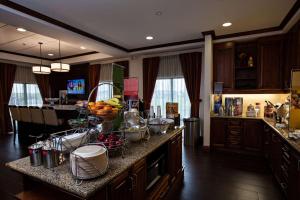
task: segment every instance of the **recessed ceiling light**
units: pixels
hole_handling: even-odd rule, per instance
[[[149,40],[153,40],[155,38],[152,36],[147,36],[146,39]]]
[[[16,29],[17,31],[22,32],[26,32],[27,30],[23,28],[20,27]]]
[[[81,47],[79,48],[83,50],[87,48],[83,46],[81,46]]]
[[[225,24],[224,22],[222,26],[224,27],[228,27],[232,25],[232,23],[230,22],[226,22]]]
[[[54,54],[52,53],[48,53],[48,56],[54,56]]]
[[[155,14],[157,16],[161,16],[162,15],[162,11],[156,11]]]

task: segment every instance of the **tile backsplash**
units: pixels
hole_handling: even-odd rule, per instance
[[[222,103],[224,106],[225,102],[225,98],[228,97],[242,97],[243,99],[243,114],[245,114],[248,106],[249,105],[251,104],[255,106],[255,103],[260,103],[261,105],[261,110],[266,105],[265,100],[267,100],[273,103],[273,104],[280,103],[284,103],[289,95],[289,93],[287,94],[223,94],[222,97]],[[213,94],[212,97],[212,105],[211,110],[213,110]],[[263,115],[263,112],[261,112],[261,115]]]

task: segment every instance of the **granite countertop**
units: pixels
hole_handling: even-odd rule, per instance
[[[280,135],[282,139],[283,139],[295,150],[299,153],[300,153],[300,139],[297,140],[289,138],[289,136],[288,138],[289,132],[287,128],[277,128],[273,119],[267,118],[263,118],[265,119],[262,119],[265,123],[269,125],[272,129]]]
[[[256,117],[248,117],[244,115],[240,116],[225,116],[211,115],[212,118],[220,118],[237,119],[252,119],[261,120],[265,122],[267,124],[276,132],[280,135],[282,139],[283,139],[295,150],[299,153],[300,153],[300,139],[297,140],[289,138],[288,135],[289,132],[287,128],[277,128],[275,125],[274,119],[270,118]]]
[[[80,185],[76,185],[76,180],[72,176],[70,169],[69,163],[64,164],[57,167],[53,169],[45,169],[43,166],[33,167],[30,164],[29,156],[12,162],[6,163],[6,166],[21,173],[37,179],[60,188],[81,197],[85,198],[89,197],[127,169],[131,167],[134,163],[143,158],[165,143],[171,138],[178,133],[182,131],[185,127],[181,127],[162,135],[153,135],[148,142],[132,143],[128,143],[128,148],[125,153],[125,158],[122,158],[121,156],[109,159],[109,167],[108,172],[104,175],[95,179],[83,181]]]

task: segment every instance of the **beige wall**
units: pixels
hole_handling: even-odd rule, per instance
[[[243,97],[243,112],[244,116],[246,114],[247,106],[251,104],[252,104],[254,107],[257,102],[261,104],[261,109],[263,110],[263,106],[265,106],[266,105],[265,100],[267,100],[273,103],[273,104],[280,103],[285,103],[286,100],[289,95],[290,94],[225,94],[223,95],[222,96],[222,102],[223,106],[225,103],[225,98],[228,97]],[[211,111],[213,108],[213,94],[212,97],[212,104]],[[263,111],[261,113],[261,118],[263,115]]]

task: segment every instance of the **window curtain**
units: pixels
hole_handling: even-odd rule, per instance
[[[12,129],[9,111],[8,105],[10,98],[14,81],[15,77],[16,67],[14,64],[0,63],[0,114],[0,132],[1,134],[5,134],[11,131]]]
[[[97,86],[99,83],[100,78],[101,64],[97,64],[93,65],[90,65],[89,68],[88,72],[89,82],[89,91],[91,92],[93,88]],[[94,92],[91,97],[91,101],[95,101],[97,96],[97,90],[95,91]]]
[[[160,58],[159,69],[158,75],[157,78],[160,79],[173,78],[171,79],[178,78],[183,78],[183,72],[182,74],[181,64],[180,60],[179,55],[175,55],[171,56],[165,56]]]
[[[41,96],[43,101],[44,104],[45,102],[45,98],[50,98],[51,96],[51,90],[50,77],[49,75],[39,74],[35,74],[35,76],[36,82],[40,91]]]
[[[20,66],[18,65],[16,69],[15,78],[14,83],[33,84],[35,84],[37,83],[36,80],[34,73],[33,74],[31,66]]]
[[[151,108],[150,107],[151,101],[153,94],[157,77],[158,75],[160,59],[159,57],[153,57],[151,58],[144,58],[143,61],[143,96],[145,107],[146,110]]]
[[[191,104],[191,117],[199,117],[199,112],[200,94],[201,74],[201,70],[202,56],[201,52],[192,52],[194,53],[190,53],[180,54],[180,59],[182,67],[182,71],[183,73],[187,89]]]
[[[126,61],[122,61],[116,62],[114,63],[120,65],[124,67],[124,78],[128,78],[129,76],[129,61],[128,60]]]

